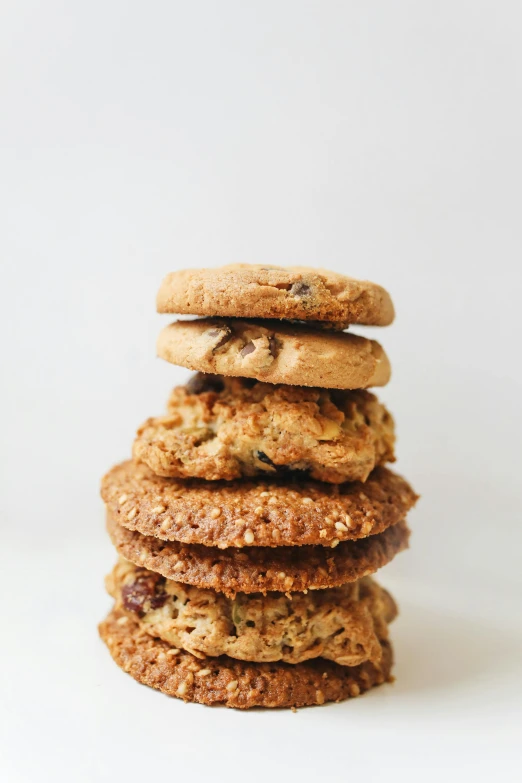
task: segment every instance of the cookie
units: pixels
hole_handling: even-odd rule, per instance
[[[381,346],[375,341],[345,332],[319,332],[302,325],[293,325],[272,321],[263,322],[213,318],[176,322],[162,329],[157,342],[157,355],[171,363],[206,373],[257,379],[269,383],[339,389],[361,389],[373,386],[384,386],[389,380],[391,373],[389,360]]]
[[[152,637],[141,629],[138,622],[118,611],[112,611],[99,627],[100,635],[117,665],[139,682],[181,699],[208,705],[221,705],[243,709],[254,707],[296,707],[321,704],[331,701],[339,701],[357,696],[375,686],[391,680],[392,650],[389,641],[382,642],[382,658],[379,666],[368,662],[355,667],[346,667],[320,658],[298,664],[277,663],[251,663],[232,659],[226,656],[215,658],[198,658],[190,653],[172,647],[163,641]]]
[[[314,546],[288,547],[253,547],[220,549],[194,544],[183,544],[173,541],[168,542],[127,529],[118,524],[111,516],[107,514],[107,528],[112,541],[119,554],[133,563],[185,584],[216,590],[232,598],[239,592],[265,594],[269,591],[291,592],[340,586],[373,573],[386,564],[408,546],[409,530],[404,521],[395,524],[382,533],[352,542],[342,542],[333,552],[330,548]]]
[[[380,640],[387,638],[387,624],[395,618],[398,610],[391,596],[372,579],[367,578],[337,588],[289,594],[277,593],[247,595],[241,593],[230,599],[219,592],[184,585],[121,559],[107,579],[107,588],[115,600],[115,607],[138,618],[140,627],[149,634],[198,657],[226,655],[235,659],[257,662],[283,661],[296,664],[319,656],[346,666],[354,666],[369,660],[374,663],[380,663],[382,650]]]
[[[193,479],[188,481],[157,476],[145,465],[130,460],[114,467],[102,480],[101,494],[111,516],[127,528],[162,539],[221,548],[251,546],[273,546],[317,544],[334,547],[342,540],[352,540],[379,533],[404,518],[417,499],[413,490],[403,478],[383,467],[376,468],[365,483],[353,482],[335,485],[306,480],[294,481],[289,480],[215,482]]]
[[[186,386],[176,387],[168,401],[168,415],[149,419],[138,430],[133,449],[135,458],[144,462],[158,475],[169,477],[195,477],[210,480],[227,480],[260,474],[275,475],[284,471],[306,471],[312,478],[333,483],[366,479],[375,465],[394,460],[394,426],[392,417],[375,396],[366,391],[332,391],[303,387],[274,385],[221,376],[197,374]]]
[[[243,264],[236,264],[217,268],[187,270],[170,273],[164,280],[157,295],[157,308],[159,313],[175,313],[208,316],[244,317],[307,320],[386,326],[394,320],[394,309],[390,296],[381,286],[326,270],[303,267],[281,267]]]

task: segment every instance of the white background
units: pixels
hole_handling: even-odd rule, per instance
[[[3,0],[0,13],[1,80],[0,131],[2,402],[0,777],[7,782],[137,780],[438,780],[516,780],[522,715],[520,452],[520,271],[522,186],[521,9],[519,2],[444,0],[440,2],[154,1],[93,0],[86,2]],[[393,327],[377,332],[393,363],[393,381],[381,394],[398,420],[399,468],[424,497],[412,516],[413,546],[381,574],[401,603],[402,614],[394,627],[397,682],[350,703],[298,711],[240,713],[180,703],[139,686],[115,667],[95,631],[110,604],[102,582],[114,559],[104,528],[97,481],[110,464],[127,456],[137,424],[162,410],[169,389],[187,373],[155,359],[155,337],[165,320],[155,314],[154,295],[163,275],[174,269],[239,261],[318,265],[377,281],[391,290],[399,314]]]

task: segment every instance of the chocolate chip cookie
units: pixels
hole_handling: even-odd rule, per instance
[[[306,267],[288,267],[236,264],[216,268],[184,270],[167,275],[160,288],[157,298],[157,312],[230,317],[292,319],[346,324],[389,325],[394,319],[394,310],[390,296],[384,288],[368,281],[362,281],[334,272]]]
[[[387,384],[391,374],[390,363],[382,347],[375,341],[344,332],[320,332],[301,325],[291,325],[273,321],[248,321],[233,319],[199,319],[191,321],[179,321],[164,328],[160,333],[157,344],[157,354],[169,362],[202,372],[255,379],[269,383],[341,389],[359,389]]]

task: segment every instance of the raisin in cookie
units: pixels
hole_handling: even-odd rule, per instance
[[[231,319],[198,319],[191,321],[179,321],[164,328],[158,337],[157,352],[160,357],[172,363],[206,373],[252,378],[269,383],[342,389],[356,389],[386,385],[391,375],[390,363],[382,347],[375,341],[348,333],[316,331],[305,326],[271,321],[247,321]]]
[[[294,594],[271,593],[264,596],[239,594],[233,599],[215,591],[186,586],[121,559],[107,579],[107,589],[114,599],[116,610],[126,611],[139,618],[139,623],[144,631],[198,657],[227,655],[236,659],[253,662],[283,661],[294,664],[320,656],[344,666],[355,666],[368,661],[378,665],[382,656],[381,640],[387,638],[387,624],[395,618],[397,611],[395,603],[388,593],[369,577],[342,587]]]
[[[164,279],[157,296],[157,312],[202,315],[306,320],[339,323],[343,326],[353,323],[382,326],[390,324],[394,317],[394,308],[389,294],[381,286],[322,269],[237,264],[216,268],[187,270],[171,273]]]

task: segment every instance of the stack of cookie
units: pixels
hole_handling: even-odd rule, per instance
[[[391,367],[380,344],[345,331],[352,324],[389,325],[394,315],[390,296],[378,285],[319,270],[241,265],[173,273],[164,280],[158,295],[158,312],[200,316],[168,325],[160,334],[157,351],[162,358],[197,372],[186,384],[173,390],[165,416],[148,419],[138,430],[131,460],[113,468],[102,481],[102,496],[106,504],[108,532],[121,558],[106,583],[116,605],[99,630],[117,664],[139,681],[183,700],[237,707],[294,707],[350,698],[390,679],[392,652],[387,630],[397,611],[394,599],[370,576],[407,546],[409,532],[404,518],[417,497],[406,481],[383,465],[394,460],[394,425],[389,412],[366,388],[387,384]]]

